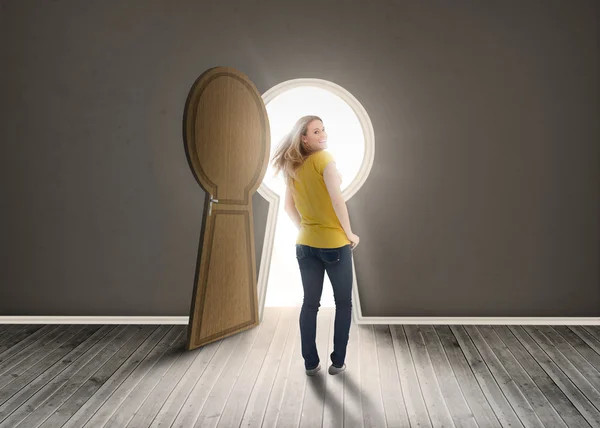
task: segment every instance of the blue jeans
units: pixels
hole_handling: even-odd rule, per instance
[[[317,367],[320,361],[316,345],[316,337],[317,315],[322,293],[325,270],[332,284],[336,309],[334,325],[334,347],[330,357],[333,364],[338,367],[343,366],[345,359],[351,321],[353,272],[352,267],[352,250],[350,245],[337,248],[318,248],[296,244],[296,255],[300,269],[304,292],[304,297],[299,319],[302,351],[306,369],[312,369]]]

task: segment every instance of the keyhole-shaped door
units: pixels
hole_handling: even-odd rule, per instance
[[[195,178],[207,194],[204,209],[188,331],[187,350],[193,349],[253,327],[259,324],[252,203],[252,194],[258,189],[267,170],[270,151],[270,128],[264,103],[254,84],[242,73],[230,67],[215,67],[204,72],[192,86],[186,104],[184,116],[184,140],[187,158]]]

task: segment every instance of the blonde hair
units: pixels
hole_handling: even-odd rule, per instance
[[[295,124],[292,129],[280,142],[273,156],[272,165],[275,170],[274,176],[283,171],[285,183],[293,190],[293,181],[296,176],[296,171],[304,162],[311,152],[306,149],[302,143],[302,136],[306,136],[307,132],[308,124],[315,120],[322,121],[320,117],[312,115],[308,115],[300,118]]]

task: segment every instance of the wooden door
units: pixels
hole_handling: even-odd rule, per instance
[[[253,327],[259,324],[252,202],[252,194],[258,189],[267,170],[270,152],[270,128],[264,103],[254,84],[241,72],[229,67],[215,67],[204,72],[192,86],[186,103],[184,117],[184,141],[188,162],[196,179],[206,194],[188,329],[187,350],[193,349]]]

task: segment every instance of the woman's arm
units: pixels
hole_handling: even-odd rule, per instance
[[[285,204],[285,210],[288,215],[298,230],[300,229],[301,217],[295,205],[292,194],[289,188],[290,187],[286,187]]]
[[[323,177],[333,205],[334,210],[347,236],[350,237],[353,233],[351,229],[348,211],[340,189],[341,183],[341,178],[339,173],[337,170],[335,162],[329,162],[323,172]]]

